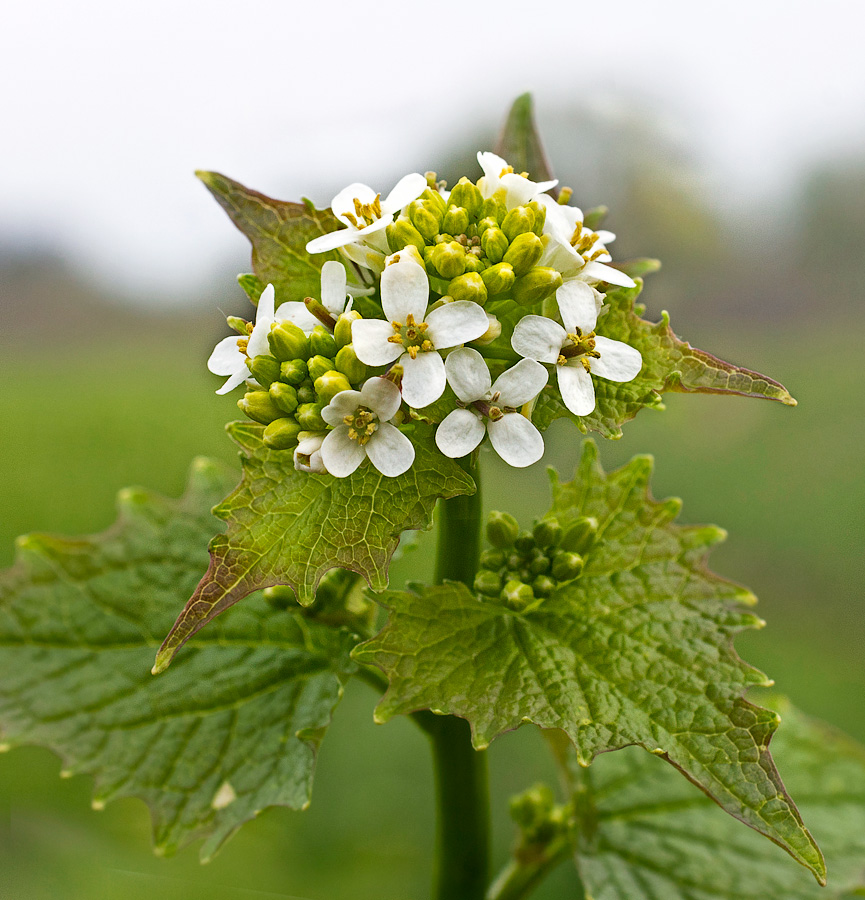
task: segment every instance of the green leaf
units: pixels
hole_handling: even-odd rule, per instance
[[[610,309],[598,321],[596,333],[631,345],[642,353],[643,367],[639,375],[630,382],[620,383],[594,377],[596,408],[589,416],[579,417],[569,412],[560,401],[552,383],[539,397],[532,420],[543,431],[554,419],[565,416],[573,420],[583,432],[596,431],[607,438],[619,438],[622,433],[621,425],[630,420],[644,407],[661,408],[661,394],[668,391],[733,394],[776,400],[793,407],[797,403],[781,384],[755,372],[729,364],[680,340],[670,328],[668,315],[664,313],[660,322],[652,323],[642,319],[635,310],[635,302],[642,288],[639,283],[635,289],[620,288],[607,292],[606,299]]]
[[[805,716],[784,700],[771,701],[784,720],[772,747],[787,773],[786,781],[823,846],[829,867],[829,890],[818,887],[790,862],[779,849],[721,813],[708,798],[649,755],[633,747],[601,758],[589,771],[579,771],[570,753],[572,794],[585,820],[585,829],[579,838],[576,862],[588,890],[596,900],[756,900],[767,898],[790,900],[837,900],[865,887],[865,749],[823,723]]]
[[[255,590],[279,584],[291,585],[303,606],[312,602],[317,584],[327,571],[339,566],[362,575],[376,592],[387,587],[387,568],[403,530],[428,528],[436,499],[475,492],[474,482],[455,462],[442,456],[426,439],[415,439],[416,461],[405,474],[395,478],[384,477],[367,461],[348,479],[295,471],[292,450],[272,450],[262,442],[263,426],[247,421],[230,424],[230,435],[241,448],[244,476],[238,487],[213,513],[228,523],[227,533],[214,538],[210,545],[211,565],[160,648],[153,671],[162,671],[185,642],[214,617]]]
[[[778,721],[775,713],[747,703],[742,697],[748,686],[768,684],[764,675],[741,661],[732,648],[732,636],[743,630],[763,625],[746,607],[755,601],[748,591],[709,572],[705,563],[708,548],[725,536],[719,528],[675,526],[680,501],[655,502],[647,491],[652,461],[642,456],[607,477],[599,466],[595,444],[587,442],[575,482],[560,484],[554,475],[552,512],[565,530],[580,516],[593,516],[599,523],[597,543],[587,552],[582,577],[559,588],[534,611],[518,614],[494,602],[482,602],[459,583],[414,592],[388,593],[380,601],[391,610],[388,625],[379,635],[355,649],[355,660],[382,668],[391,683],[375,714],[379,720],[425,708],[461,716],[470,722],[476,747],[483,748],[499,734],[529,722],[568,733],[584,766],[602,752],[635,743],[665,758],[733,815],[772,838],[822,879],[823,861],[779,777],[767,747]]]
[[[341,258],[334,252],[309,255],[304,248],[311,239],[338,229],[339,222],[329,210],[318,210],[308,201],[301,203],[274,200],[218,173],[201,171],[195,174],[205,184],[236,226],[252,243],[252,263],[255,273],[264,285],[273,283],[278,303],[302,300],[308,296],[320,298],[320,273],[325,260]]]
[[[529,92],[515,99],[497,142],[495,152],[502,157],[518,172],[528,172],[532,180],[538,182],[551,180],[555,177],[542,145],[534,120],[533,99]],[[555,189],[548,192],[554,196],[558,195]]]
[[[239,826],[270,804],[301,808],[308,804],[316,752],[353,665],[347,656],[354,639],[349,632],[310,621],[302,614],[274,610],[259,596],[195,642],[175,671],[156,679],[149,672],[157,643],[206,566],[206,545],[219,523],[211,516],[210,507],[225,491],[231,477],[214,464],[201,461],[195,464],[187,494],[177,502],[131,489],[119,494],[119,522],[100,536],[72,539],[34,535],[19,539],[16,564],[0,576],[0,732],[5,749],[26,743],[49,747],[63,759],[63,774],[89,773],[95,777],[95,808],[114,798],[132,796],[144,799],[152,811],[156,849],[167,854],[196,837],[205,837],[201,855],[207,859]]]

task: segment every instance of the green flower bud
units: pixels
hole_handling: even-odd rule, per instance
[[[252,375],[259,384],[266,388],[280,377],[280,363],[270,355],[259,355],[252,359],[245,360]]]
[[[314,388],[320,404],[328,405],[335,395],[346,390],[351,390],[351,384],[344,374],[335,370],[331,370],[317,378],[314,383]]]
[[[440,192],[432,188],[428,187],[420,196],[418,199],[422,201],[428,201],[432,203],[434,207],[438,208],[443,217],[447,207],[447,202]]]
[[[466,209],[456,205],[451,201],[442,221],[441,230],[446,233],[454,235],[464,234],[469,224],[469,215]]]
[[[266,285],[255,275],[251,273],[237,275],[237,280],[239,285],[253,303],[257,305],[259,298]]]
[[[529,567],[531,574],[535,576],[547,573],[549,571],[551,564],[551,560],[546,555],[542,555],[535,558],[530,562]]]
[[[537,547],[544,548],[555,546],[561,538],[562,530],[557,520],[553,519],[543,519],[534,526],[533,533]]]
[[[326,357],[331,359],[336,355],[337,347],[333,334],[323,325],[318,325],[313,330],[309,338],[310,351],[311,355],[317,355]]]
[[[522,564],[522,555],[515,553],[513,553],[507,556],[505,564],[507,569],[513,572],[519,570]]]
[[[283,417],[285,413],[276,406],[271,399],[267,390],[248,391],[237,403],[238,407],[246,416],[255,421],[266,425],[276,419]]]
[[[543,245],[539,237],[533,233],[529,232],[517,236],[511,243],[504,255],[503,260],[512,265],[515,273],[519,277],[525,275],[531,268],[537,264],[543,253]]]
[[[535,266],[525,275],[516,280],[513,287],[513,297],[519,304],[528,305],[540,302],[553,295],[563,283],[562,275],[554,268]]]
[[[482,552],[480,556],[480,564],[481,568],[495,570],[499,569],[505,565],[505,555],[502,550],[494,549],[489,549]]]
[[[543,826],[549,821],[555,805],[555,800],[552,790],[544,784],[538,784],[521,794],[511,798],[509,802],[510,816],[523,832],[532,839],[536,838],[539,828]]]
[[[427,241],[432,241],[440,231],[443,217],[443,212],[440,206],[432,201],[416,200],[409,207],[409,215],[411,222],[418,233]]]
[[[307,359],[310,354],[309,340],[303,331],[295,324],[289,321],[285,321],[273,326],[268,336],[268,341],[272,354],[277,360],[286,361],[297,359]]]
[[[509,514],[504,512],[494,511],[489,514],[486,529],[488,541],[496,548],[503,549],[511,547],[519,532],[519,526],[517,520]]]
[[[507,213],[507,208],[502,198],[494,196],[484,200],[479,215],[480,219],[490,217],[495,219],[497,225],[501,225]]]
[[[324,430],[328,427],[321,416],[321,411],[326,404],[309,402],[302,404],[297,408],[296,415],[297,422],[301,426],[299,430],[308,431],[319,431]]]
[[[583,223],[586,228],[596,231],[600,228],[609,211],[608,207],[602,205],[588,210],[584,214]]]
[[[513,268],[509,263],[500,262],[484,270],[481,274],[489,296],[495,296],[509,291],[512,287],[515,281],[515,277]]]
[[[481,246],[484,253],[492,264],[500,263],[508,250],[508,239],[502,230],[497,227],[490,227],[485,230],[481,237]]]
[[[466,177],[462,177],[458,183],[452,188],[449,198],[449,203],[465,208],[471,217],[477,217],[483,205],[483,198],[481,193],[477,186]]]
[[[299,404],[312,403],[315,399],[315,394],[313,384],[311,380],[307,379],[297,387],[298,400]]]
[[[556,582],[546,574],[540,574],[532,582],[532,588],[537,597],[546,597],[550,596],[557,586]]]
[[[236,316],[227,316],[226,321],[230,328],[243,337],[248,337],[251,332],[248,321]]]
[[[280,450],[293,448],[298,442],[297,437],[302,429],[298,422],[293,417],[285,417],[272,421],[265,429],[263,435],[264,442],[271,448]]]
[[[521,234],[533,231],[535,219],[534,213],[526,206],[518,206],[511,209],[506,215],[501,225],[502,230],[510,241]]]
[[[510,608],[517,611],[521,611],[536,599],[532,588],[528,585],[516,580],[510,580],[505,585],[501,592],[500,597],[503,602]]]
[[[592,517],[580,517],[565,532],[561,541],[561,549],[583,554],[591,547],[595,540],[598,528],[598,520]]]
[[[486,266],[477,254],[470,252],[465,253],[466,272],[480,274]]]
[[[313,382],[327,372],[334,369],[334,360],[330,358],[321,355],[317,355],[310,358],[308,362],[308,367],[309,379]]]
[[[410,245],[416,246],[418,249],[422,249],[426,244],[423,236],[416,228],[409,219],[401,219],[385,227],[385,231],[390,248],[392,252],[397,252]]]
[[[499,227],[499,223],[495,217],[489,216],[480,220],[477,225],[477,234],[480,238],[486,230],[491,227]]]
[[[292,414],[296,410],[298,403],[297,392],[293,386],[282,382],[276,381],[271,384],[268,392],[273,403],[285,414]]]
[[[294,359],[282,363],[280,367],[280,380],[294,386],[299,385],[308,378],[308,373],[307,364],[304,360],[298,359]]]
[[[337,348],[341,348],[352,342],[351,326],[353,322],[362,318],[361,314],[355,310],[351,310],[340,315],[337,319],[334,331],[334,339]]]
[[[464,273],[466,265],[464,248],[456,240],[437,244],[434,248],[430,257],[431,264],[442,278],[451,279]]]
[[[473,272],[468,272],[451,280],[448,286],[448,294],[456,300],[472,301],[482,306],[487,302],[487,289],[481,276]]]
[[[353,344],[349,343],[341,348],[336,355],[335,360],[335,368],[346,376],[351,383],[358,383],[365,380],[368,373],[367,366],[359,360],[354,349]]]
[[[520,532],[514,541],[514,545],[517,550],[523,554],[527,554],[535,548],[535,541],[531,532],[525,530]]]
[[[476,575],[474,581],[474,591],[488,597],[498,597],[502,589],[502,579],[500,575],[491,571],[482,569]]]
[[[518,574],[519,580],[527,584],[533,581],[534,575],[529,568],[524,566],[518,570]]]
[[[578,554],[566,551],[558,551],[553,559],[551,573],[553,577],[560,582],[573,580],[579,576],[583,568],[583,558]]]
[[[546,215],[546,208],[537,201],[533,201],[526,205],[533,213],[535,218],[532,230],[536,235],[541,236],[543,233]]]

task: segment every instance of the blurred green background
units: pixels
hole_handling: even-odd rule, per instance
[[[590,125],[574,113],[548,132],[558,172],[584,208],[606,201],[615,209],[607,225],[619,234],[614,257],[660,256],[665,269],[650,278],[643,296],[652,319],[668,308],[676,333],[703,349],[781,380],[799,400],[798,408],[732,397],[667,395],[667,412],[642,412],[618,443],[601,442],[602,461],[609,468],[645,451],[656,456],[655,496],[684,498],[684,523],[717,522],[731,535],[711,558],[714,570],[754,589],[769,628],[736,641],[740,654],[769,673],[797,704],[865,741],[865,607],[862,596],[865,415],[862,342],[865,322],[858,285],[865,283],[861,240],[865,224],[865,159],[836,160],[803,174],[786,199],[772,208],[720,211],[703,203],[699,181],[684,179],[679,161],[664,156],[663,142],[639,130],[591,134],[599,156],[612,161],[601,179],[589,180],[567,135],[587,135]],[[0,256],[4,329],[0,336],[1,562],[10,564],[14,536],[32,530],[72,533],[100,531],[112,521],[115,492],[134,483],[177,496],[193,456],[203,454],[237,464],[222,424],[237,416],[232,399],[213,395],[219,381],[205,371],[206,355],[225,331],[219,310],[248,315],[243,296],[226,273],[202,302],[172,313],[147,312],[122,304],[59,257],[33,250]],[[324,900],[426,897],[433,833],[432,777],[425,739],[408,721],[372,724],[373,691],[353,683],[323,744],[310,811],[269,810],[239,833],[210,865],[200,868],[195,846],[166,861],[151,855],[147,811],[139,801],[120,800],[98,814],[90,810],[88,778],[58,779],[59,761],[48,752],[27,748],[0,755],[0,896],[24,900],[48,898],[199,898],[294,897]],[[485,457],[484,506],[510,509],[527,524],[547,508],[547,463],[569,475],[578,459],[581,435],[561,421],[550,429],[546,458],[527,472],[510,471],[491,455]],[[495,742],[491,749],[497,863],[503,863],[511,837],[505,806],[508,795],[552,774],[538,733],[528,726]],[[393,568],[393,584],[429,574],[433,540],[428,535]],[[573,896],[574,877],[564,866],[536,895],[545,900]],[[472,143],[439,170],[445,174],[475,173]]]

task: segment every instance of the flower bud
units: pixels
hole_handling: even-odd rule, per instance
[[[558,551],[554,557],[552,563],[551,573],[553,577],[560,582],[573,580],[579,576],[583,568],[583,558],[578,554],[566,551]]]
[[[309,377],[313,382],[327,372],[334,369],[334,360],[330,358],[321,355],[317,355],[310,358],[308,362],[308,367]]]
[[[246,363],[252,375],[259,384],[266,388],[280,376],[280,363],[271,356],[263,354],[251,359],[247,359]]]
[[[431,264],[442,278],[451,279],[464,273],[466,264],[464,248],[457,242],[451,241],[438,244],[434,247],[430,257]]]
[[[591,547],[595,540],[598,528],[598,521],[593,517],[580,517],[565,531],[560,544],[560,549],[583,554]]]
[[[534,557],[529,564],[529,570],[533,576],[541,575],[546,573],[549,571],[551,564],[551,560],[545,555]]]
[[[247,392],[244,397],[237,401],[238,408],[248,417],[253,420],[266,425],[276,419],[283,417],[285,413],[276,406],[271,399],[268,391],[259,390]]]
[[[508,250],[508,239],[502,230],[497,227],[490,227],[485,230],[481,237],[481,246],[485,254],[492,264],[500,263]]]
[[[290,415],[296,410],[298,403],[297,393],[294,387],[288,384],[277,381],[271,384],[268,393],[275,406],[282,410],[284,414]]]
[[[481,274],[489,296],[496,296],[510,290],[515,281],[515,277],[513,268],[509,263],[500,262],[484,270]]]
[[[432,241],[440,231],[443,216],[443,212],[439,205],[430,201],[416,200],[409,207],[409,216],[412,224],[418,233],[427,241]]]
[[[529,270],[526,275],[516,279],[513,288],[512,296],[519,304],[528,305],[540,302],[551,296],[562,286],[563,280],[561,274],[553,268],[535,266]]]
[[[507,209],[503,199],[495,195],[484,200],[479,216],[483,218],[491,217],[495,219],[497,224],[501,225],[507,213]]]
[[[546,208],[537,201],[533,201],[526,205],[534,213],[534,224],[532,230],[538,237],[542,236],[546,217]]]
[[[511,264],[515,273],[518,277],[526,274],[540,259],[543,253],[543,245],[539,237],[532,232],[528,232],[517,236],[511,243],[503,257],[503,261]]]
[[[487,289],[480,275],[473,272],[468,272],[451,280],[448,286],[448,294],[456,300],[471,301],[483,306],[487,300]]]
[[[291,385],[297,386],[307,379],[308,375],[307,363],[301,359],[294,359],[282,363],[280,367],[280,380]]]
[[[259,298],[265,287],[264,283],[255,275],[251,273],[237,275],[237,280],[239,285],[253,303],[257,305]]]
[[[456,235],[464,234],[469,224],[469,215],[466,209],[456,205],[451,201],[442,221],[441,231],[449,234]]]
[[[557,520],[553,519],[543,519],[534,526],[533,533],[537,546],[541,548],[548,548],[556,545],[561,538],[562,530]]]
[[[476,228],[478,237],[481,237],[486,230],[491,227],[498,227],[498,222],[495,217],[489,216],[488,217],[481,219],[478,223]]]
[[[496,340],[501,334],[502,328],[501,323],[496,316],[487,313],[488,327],[484,334],[469,343],[475,345],[484,346],[489,344]]]
[[[517,520],[509,514],[504,512],[494,511],[489,514],[486,528],[488,541],[496,548],[505,549],[512,546],[519,533],[519,526]]]
[[[227,316],[226,321],[230,328],[243,337],[248,337],[251,332],[250,324],[245,320],[236,316]]]
[[[284,321],[273,326],[268,336],[268,342],[273,356],[280,361],[286,361],[296,359],[307,359],[310,354],[309,340],[300,327],[289,321]]]
[[[302,404],[297,408],[296,415],[297,421],[301,427],[299,430],[310,431],[326,430],[327,426],[321,416],[321,411],[326,404],[316,403],[311,402]]]
[[[507,582],[501,592],[500,597],[506,606],[516,611],[521,611],[536,599],[532,588],[528,585],[516,580],[512,580]]]
[[[515,548],[521,553],[526,554],[535,548],[535,542],[532,533],[524,530],[520,532],[514,541]]]
[[[297,442],[297,436],[302,431],[301,427],[293,417],[284,417],[275,420],[268,424],[264,431],[263,438],[265,444],[273,449],[282,450],[294,447]]]
[[[313,384],[311,380],[307,378],[297,388],[298,400],[299,404],[312,403],[315,399],[315,394]]]
[[[410,220],[401,218],[386,227],[386,234],[389,246],[392,252],[397,252],[410,245],[416,246],[417,248],[422,249],[426,243],[423,237]]]
[[[334,336],[329,330],[322,325],[318,325],[313,330],[309,338],[310,354],[327,357],[332,359],[335,356],[337,348]]]
[[[316,379],[314,383],[314,388],[320,404],[326,405],[330,403],[334,396],[342,391],[351,390],[351,384],[344,374],[335,370],[330,370]]]
[[[342,314],[338,317],[334,330],[334,338],[337,348],[341,348],[352,342],[351,326],[353,322],[362,318],[361,314],[355,310],[351,310]]]
[[[428,201],[444,215],[448,203],[438,190],[428,187],[423,192],[418,199],[422,201]]]
[[[481,568],[495,570],[499,569],[504,566],[505,560],[505,555],[502,550],[494,549],[487,549],[480,554],[480,564]]]
[[[351,383],[358,383],[365,380],[368,373],[367,366],[359,360],[354,349],[353,344],[349,343],[341,348],[336,355],[335,360],[335,368],[346,376]]]
[[[521,568],[522,562],[522,557],[516,553],[512,553],[507,556],[505,564],[507,569],[514,572]]]
[[[555,589],[557,585],[555,581],[546,574],[539,574],[532,582],[532,587],[535,594],[539,597],[548,597]]]
[[[449,198],[449,203],[465,208],[471,217],[477,217],[483,205],[483,198],[481,193],[477,186],[466,177],[462,177],[458,183],[452,188]]]
[[[588,210],[584,213],[583,223],[585,227],[593,231],[597,231],[601,226],[609,211],[608,207],[602,205]]]
[[[476,575],[474,581],[474,591],[488,597],[498,597],[502,589],[502,580],[501,575],[489,570],[482,569]]]
[[[505,234],[509,241],[513,241],[518,235],[532,231],[534,226],[535,217],[533,211],[526,206],[517,206],[510,210],[506,215],[501,225],[501,229]]]

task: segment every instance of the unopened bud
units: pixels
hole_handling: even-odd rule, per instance
[[[239,285],[253,303],[257,305],[259,298],[265,287],[264,283],[255,275],[251,273],[237,275],[237,280]]]
[[[479,256],[472,252],[467,252],[465,255],[466,272],[473,272],[480,275],[486,266]]]
[[[342,391],[351,390],[351,384],[344,374],[335,370],[331,370],[317,378],[314,383],[314,388],[320,403],[325,405],[330,403],[334,396]]]
[[[294,386],[299,385],[308,378],[308,374],[307,363],[301,359],[294,359],[282,363],[280,367],[280,380]]]
[[[265,428],[263,436],[264,443],[273,449],[281,450],[292,448],[296,445],[298,435],[302,430],[300,425],[294,418],[284,417],[273,421]]]
[[[335,339],[332,333],[322,325],[318,325],[313,330],[309,338],[310,354],[327,357],[332,359],[335,355],[337,350]]]
[[[579,576],[582,571],[584,563],[582,557],[578,554],[565,551],[558,551],[554,557],[552,563],[551,573],[553,577],[560,582],[573,580]]]
[[[521,611],[535,600],[535,596],[533,590],[529,585],[516,580],[512,580],[507,582],[501,592],[500,597],[503,602],[510,608],[516,611]]]
[[[484,253],[492,264],[500,263],[508,250],[509,244],[507,237],[501,229],[497,227],[490,227],[485,230],[481,237],[481,246]]]
[[[240,335],[246,337],[250,336],[251,330],[250,323],[240,317],[234,316],[227,316],[226,321],[230,328]]]
[[[477,186],[466,177],[462,177],[458,183],[452,189],[449,198],[449,203],[465,208],[471,217],[477,217],[483,205],[483,198],[481,193]]]
[[[268,388],[270,384],[279,378],[280,374],[280,363],[271,356],[264,354],[246,360],[247,367],[254,378],[263,388]]]
[[[506,557],[506,563],[505,561],[506,568],[512,571],[516,571],[522,567],[522,556],[516,553],[512,553]]]
[[[308,362],[308,371],[310,380],[314,382],[325,373],[334,369],[334,360],[330,358],[321,355],[317,355],[310,358]]]
[[[268,336],[268,341],[272,353],[279,361],[286,361],[296,359],[307,359],[310,354],[310,348],[309,341],[302,329],[292,322],[284,321],[273,326]]]
[[[543,519],[534,526],[533,533],[537,546],[541,548],[548,548],[556,545],[561,538],[562,534],[562,529],[558,522],[554,519]]]
[[[432,265],[441,277],[449,280],[462,274],[465,270],[465,253],[463,248],[457,241],[451,241],[438,244],[434,248],[430,257]]]
[[[585,212],[583,222],[584,226],[595,232],[601,226],[609,211],[608,207],[601,205]]]
[[[532,533],[526,530],[520,532],[514,541],[514,545],[517,550],[524,554],[528,553],[535,548],[535,541]]]
[[[486,528],[488,541],[495,547],[504,549],[512,546],[519,533],[519,524],[513,516],[504,512],[494,511],[489,514]]]
[[[482,595],[490,597],[498,597],[502,589],[502,579],[500,575],[493,571],[482,569],[476,575],[474,581],[474,590]]]
[[[537,236],[542,236],[546,217],[546,207],[542,206],[538,201],[533,201],[526,205],[534,213],[534,224],[532,230]]]
[[[487,313],[488,327],[482,336],[470,342],[475,345],[482,346],[490,344],[500,336],[502,331],[502,327],[501,323],[496,316]]]
[[[512,293],[514,300],[523,305],[529,305],[541,302],[554,294],[563,283],[563,278],[557,270],[547,267],[534,266],[526,275],[516,279]]]
[[[488,198],[483,202],[480,213],[480,218],[485,218],[490,217],[495,219],[497,224],[500,226],[508,212],[504,200],[500,197],[495,195],[492,197]]]
[[[480,238],[486,230],[491,227],[499,228],[499,224],[495,217],[489,216],[480,220],[477,225],[477,234]]]
[[[335,358],[335,368],[346,376],[351,383],[358,383],[364,380],[368,373],[367,366],[359,360],[354,349],[353,344],[350,343],[342,347],[338,352]]]
[[[261,390],[247,392],[244,397],[240,398],[237,402],[238,407],[246,416],[255,421],[266,425],[276,419],[283,417],[285,413],[276,406],[271,399],[268,391]]]
[[[551,560],[546,555],[540,555],[531,560],[529,567],[531,574],[535,576],[544,574],[549,571],[551,564]]]
[[[506,215],[502,223],[501,228],[507,237],[509,241],[513,241],[518,235],[532,231],[534,226],[535,216],[532,210],[526,206],[518,206],[511,209]]]
[[[355,310],[351,310],[340,315],[337,320],[334,331],[334,337],[337,348],[341,348],[352,342],[352,338],[351,327],[353,322],[362,318],[361,314]]]
[[[268,392],[274,404],[286,414],[292,414],[296,410],[298,403],[297,392],[293,386],[279,381],[276,381],[271,384]]]
[[[487,288],[488,296],[496,296],[510,290],[515,282],[515,277],[513,267],[507,263],[501,262],[491,266],[482,272],[481,276]]]
[[[498,549],[487,549],[481,553],[479,561],[482,568],[494,570],[500,569],[505,564],[505,555],[503,551]]]
[[[311,402],[302,404],[297,408],[296,415],[297,422],[301,426],[299,430],[310,431],[326,430],[327,426],[321,416],[321,411],[325,404]]]
[[[299,404],[305,404],[314,402],[315,398],[315,394],[313,384],[311,380],[307,377],[297,388],[297,392]]]
[[[453,203],[452,199],[443,219],[441,229],[445,233],[456,235],[464,234],[469,224],[469,215],[466,209]]]
[[[555,589],[557,585],[555,581],[546,574],[540,574],[532,582],[532,586],[535,594],[539,597],[548,597]]]
[[[598,521],[593,517],[580,517],[565,531],[560,544],[561,549],[583,554],[591,547],[595,540],[598,528]]]
[[[427,200],[416,200],[409,207],[409,215],[411,222],[418,233],[427,241],[432,241],[436,235],[440,232],[443,215],[443,211],[439,205]]]
[[[411,244],[421,250],[426,244],[424,238],[409,219],[401,218],[386,227],[386,234],[389,246],[392,252],[398,252]]]
[[[487,289],[480,274],[467,272],[451,280],[448,286],[448,294],[456,300],[471,301],[483,306],[487,300]]]
[[[440,192],[436,189],[431,187],[427,187],[418,199],[422,201],[429,201],[440,210],[440,211],[443,216],[447,206],[447,202]]]
[[[529,232],[517,236],[511,243],[503,257],[503,261],[511,264],[517,277],[525,275],[540,259],[543,253],[543,245],[539,237],[533,233]]]

